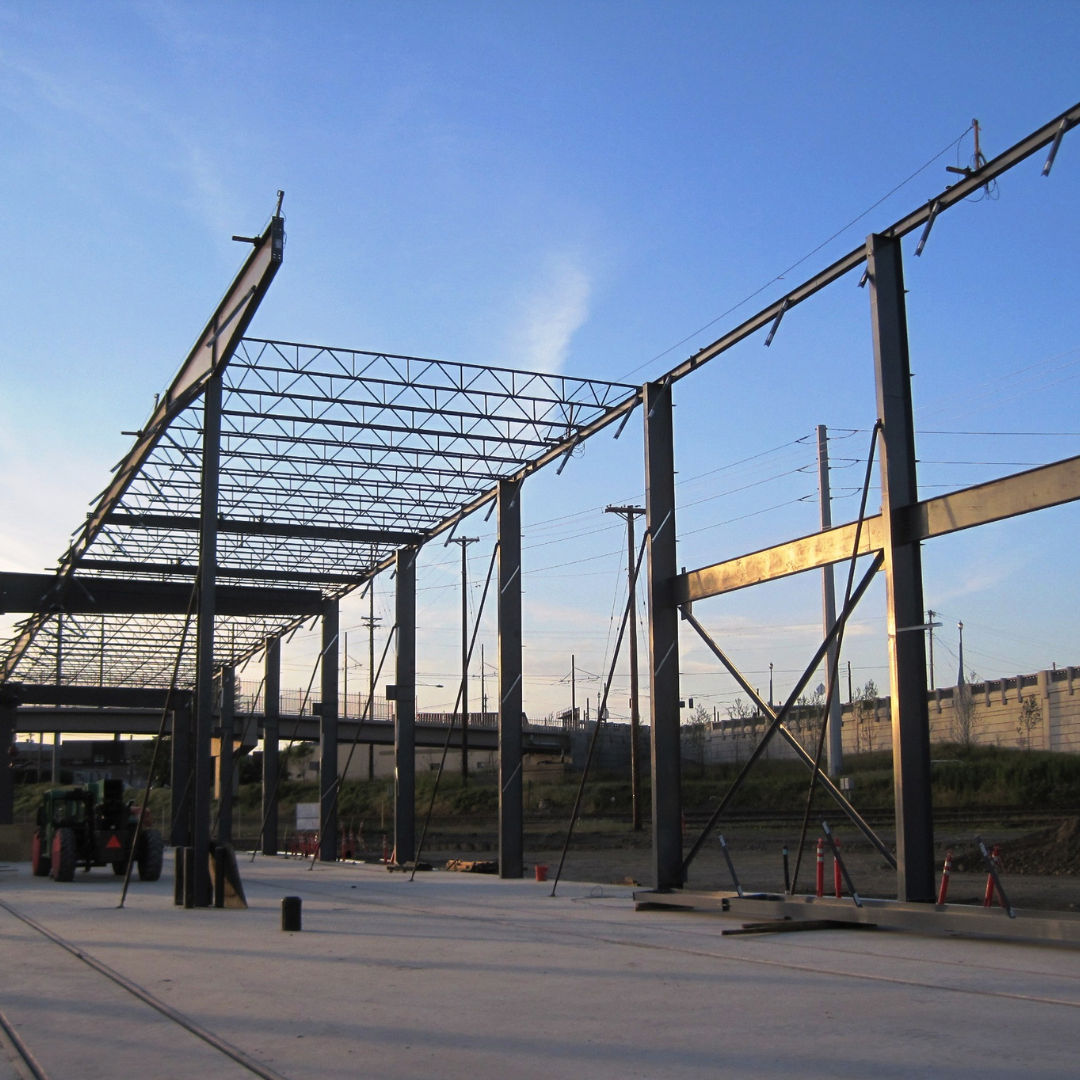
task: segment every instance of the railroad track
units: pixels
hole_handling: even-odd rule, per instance
[[[257,1060],[164,1002],[139,985],[4,901],[0,899],[0,908],[85,964],[104,977],[197,1038],[263,1080],[288,1080],[283,1075]],[[0,1010],[0,1025],[27,1070],[35,1080],[52,1080],[8,1018]]]

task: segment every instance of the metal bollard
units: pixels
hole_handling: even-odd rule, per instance
[[[825,842],[823,838],[819,838],[817,844],[816,877],[816,894],[819,898],[824,896],[824,866],[825,862],[824,849]]]
[[[302,928],[302,898],[297,896],[289,896],[282,899],[281,905],[282,927],[282,932],[299,932]]]
[[[836,898],[839,899],[843,897],[843,885],[841,868],[839,859],[834,856],[834,889]],[[834,842],[838,853],[841,842],[839,837],[835,837]]]

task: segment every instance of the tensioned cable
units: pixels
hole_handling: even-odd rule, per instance
[[[598,706],[597,719],[590,743],[563,847],[550,896],[554,896],[559,882],[574,829],[580,811],[580,807],[590,767],[599,738],[600,733],[607,716],[607,703],[615,669],[629,616],[634,600],[634,590],[647,546],[649,531],[647,528],[642,539],[629,591],[601,701]]]
[[[846,622],[838,632],[829,673],[827,695],[823,706],[822,721],[809,787],[793,875],[791,881],[791,890],[794,895],[802,858],[808,826],[824,748],[832,700],[836,696],[839,670],[839,662]],[[846,610],[850,601],[859,551],[859,545],[865,517],[866,505],[871,483],[878,433],[882,426],[880,419],[872,430],[865,477],[844,596],[843,609]]]
[[[410,878],[410,882],[414,880],[433,811],[447,756],[454,727],[454,720],[461,705],[465,686],[463,678],[459,686],[458,693],[448,727],[438,771],[433,786],[432,794],[420,839],[417,847]],[[476,619],[466,655],[466,670],[471,662],[492,575],[499,550],[499,544],[497,541],[493,548]]]
[[[844,233],[899,191],[917,176],[963,140],[972,128],[970,124],[964,132],[899,184],[860,214],[804,256],[733,306],[679,341],[615,380],[619,382],[640,371],[672,352],[744,305],[795,269]]]
[[[330,820],[335,814],[341,789],[350,767],[363,725],[367,718],[369,710],[373,710],[374,695],[369,691],[364,711],[358,719],[356,731],[344,767],[334,781],[331,804],[326,816]],[[396,623],[390,630],[381,658],[372,682],[377,684],[382,672],[383,666],[397,630]],[[321,851],[324,837],[320,828],[319,836],[309,869],[313,869]]]

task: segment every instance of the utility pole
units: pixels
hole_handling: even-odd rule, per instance
[[[486,684],[485,655],[484,643],[481,643],[481,720],[482,726],[486,726],[487,705]]]
[[[935,628],[943,625],[939,622],[934,622],[934,617],[936,613],[932,610],[928,608],[927,613],[928,619],[926,624],[928,632],[929,660],[929,689],[933,692],[936,688],[934,662],[934,643],[933,632]]]
[[[633,830],[638,831],[642,829],[642,814],[641,809],[639,735],[640,721],[636,608],[635,553],[635,536],[634,519],[645,514],[644,508],[633,506],[608,506],[604,513],[615,513],[624,518],[627,525],[629,612],[627,631],[629,640],[631,739],[631,765]]]
[[[462,615],[461,619],[462,635],[461,649],[462,663],[461,704],[461,773],[463,786],[467,786],[469,769],[468,760],[468,729],[469,723],[468,700],[468,637],[467,548],[469,544],[479,542],[479,538],[461,537],[454,537],[449,542],[457,544],[461,547],[461,581]]]
[[[838,672],[838,647],[835,638],[828,648],[826,656],[826,696],[830,703],[827,720],[828,732],[828,772],[831,777],[838,777],[843,769],[842,719],[838,688],[833,685],[834,672]],[[817,429],[820,524],[822,532],[832,528],[830,477],[827,425],[818,425]],[[823,625],[825,636],[831,632],[836,621],[834,566],[830,564],[822,568]]]
[[[374,629],[381,620],[374,617],[374,578],[368,582],[369,613],[363,621],[368,627],[368,658],[369,662],[368,669],[369,678],[368,683],[369,696],[367,707],[369,720],[374,719],[375,670],[374,659]],[[368,781],[374,780],[374,743],[368,742]]]
[[[959,639],[958,668],[957,686],[962,686],[965,682],[965,678],[963,652],[963,623],[958,621]]]
[[[568,728],[572,732],[576,727],[576,657],[572,653],[571,660],[571,707],[570,720]]]
[[[773,705],[773,670],[774,666],[772,661],[769,664],[769,688],[768,703],[771,708]]]

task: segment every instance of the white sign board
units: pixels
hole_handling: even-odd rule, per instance
[[[319,803],[296,803],[296,830],[301,831],[319,831]]]

